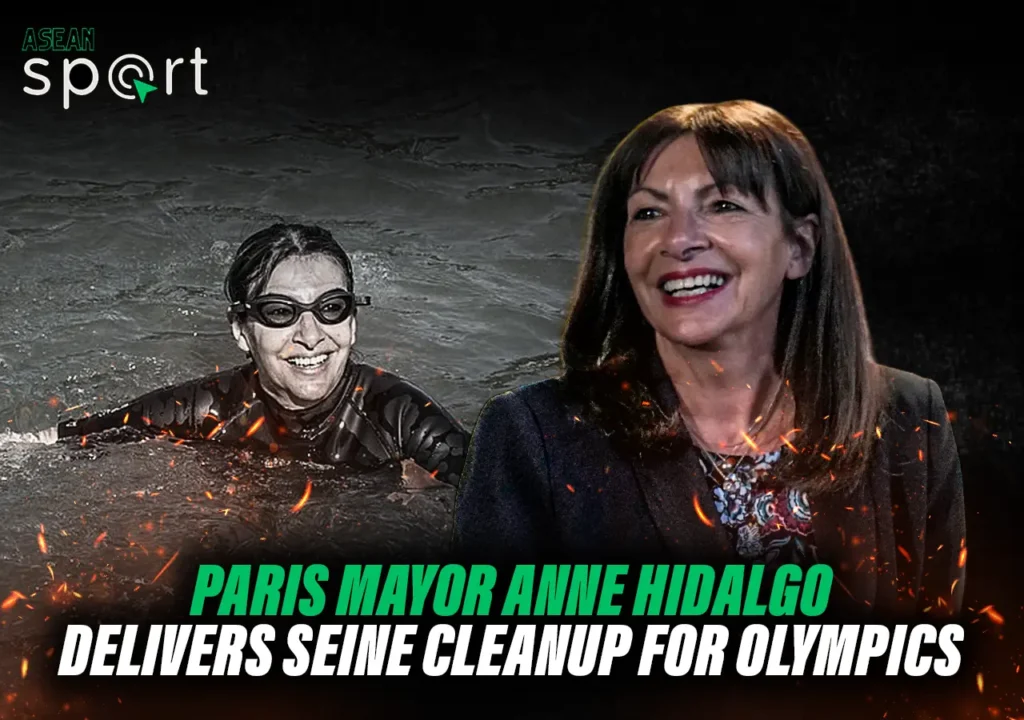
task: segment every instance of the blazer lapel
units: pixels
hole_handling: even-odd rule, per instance
[[[727,534],[719,519],[708,484],[695,453],[689,449],[682,453],[641,453],[631,461],[638,484],[647,509],[669,554],[682,558],[688,556],[709,560],[729,557],[732,552]]]
[[[698,458],[698,453],[686,439],[681,438],[667,450],[641,452],[632,457],[631,463],[647,510],[669,554],[682,558],[689,556],[708,561],[725,558],[738,560],[715,508],[712,495]],[[658,355],[655,351],[646,361],[651,380],[650,388],[654,400],[666,417],[673,415],[679,408],[678,397]]]

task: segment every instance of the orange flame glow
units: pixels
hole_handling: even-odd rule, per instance
[[[153,579],[152,582],[155,583],[166,571],[170,566],[176,559],[180,551],[176,551],[169,560],[165,564]]]
[[[246,433],[244,437],[248,438],[255,434],[263,424],[265,420],[265,416],[261,416],[251,424]]]
[[[310,480],[307,480],[305,491],[300,499],[291,509],[291,513],[297,513],[305,506],[311,495],[312,484]]]
[[[707,527],[713,527],[713,523],[704,513],[701,507],[698,495],[694,493],[693,500],[693,506],[698,517]]]

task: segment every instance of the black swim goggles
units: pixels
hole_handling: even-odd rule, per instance
[[[273,328],[283,328],[295,324],[304,312],[312,312],[318,321],[326,325],[335,325],[343,322],[353,315],[357,306],[367,306],[371,305],[369,296],[356,296],[347,290],[337,289],[325,293],[309,304],[299,302],[289,296],[270,294],[261,296],[247,303],[235,302],[229,307],[229,312],[236,315],[248,315],[258,323]]]

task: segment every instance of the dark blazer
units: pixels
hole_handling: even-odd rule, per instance
[[[513,560],[538,559],[551,553],[591,560],[624,556],[684,562],[740,562],[715,511],[711,492],[692,446],[680,456],[655,455],[624,457],[614,449],[603,431],[582,419],[581,408],[564,399],[562,380],[550,379],[493,397],[484,407],[472,438],[456,509],[454,537],[456,550],[465,555]],[[812,497],[813,528],[819,557],[834,569],[832,604],[881,615],[903,616],[920,611],[937,617],[961,611],[965,569],[965,513],[961,473],[954,437],[939,388],[933,381],[883,366],[890,397],[880,425],[882,434],[869,476],[851,493]],[[675,396],[669,381],[663,378],[656,397]],[[698,502],[711,527],[700,520],[694,505]]]

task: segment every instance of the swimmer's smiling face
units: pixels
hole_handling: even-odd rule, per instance
[[[249,318],[232,321],[232,330],[238,346],[244,351],[250,353],[258,369],[261,387],[284,407],[293,410],[310,408],[326,398],[336,387],[343,376],[356,335],[356,319],[354,314],[341,323],[333,325],[322,324],[311,312],[304,312],[293,325],[282,328],[266,327]],[[302,303],[311,303],[328,291],[339,289],[350,290],[344,270],[331,258],[323,255],[289,257],[277,265],[260,295],[283,295]]]

